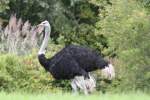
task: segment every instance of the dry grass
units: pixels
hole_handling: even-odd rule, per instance
[[[28,53],[34,48],[38,47],[38,37],[36,33],[38,32],[36,32],[36,28],[35,26],[31,26],[31,24],[27,20],[24,24],[23,21],[21,19],[17,19],[15,15],[12,15],[10,18],[8,25],[4,28],[5,29],[0,28],[1,32],[0,30],[0,52],[4,52],[16,54],[24,54]]]

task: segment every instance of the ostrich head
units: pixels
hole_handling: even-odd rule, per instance
[[[106,65],[104,69],[102,69],[102,74],[104,77],[105,78],[109,79],[107,80],[111,80],[116,77],[115,76],[114,66],[109,62],[107,66]]]
[[[38,25],[37,26],[37,32],[42,33],[43,30],[48,31],[51,31],[51,27],[49,22],[46,20],[42,22]],[[47,33],[51,33],[49,32],[44,32]],[[48,30],[48,29],[49,29],[50,30]]]
[[[44,29],[45,31],[45,28],[47,28],[51,29],[50,23],[46,20],[42,22],[38,25],[37,26],[36,31],[41,34]]]
[[[40,34],[44,29],[44,39],[38,54],[41,55],[41,54],[45,54],[47,45],[48,45],[48,41],[50,37],[51,29],[51,27],[48,21],[47,20],[42,22],[37,26],[38,29],[37,30]]]
[[[46,20],[42,22],[37,26],[49,27],[50,27],[50,25],[48,21]]]

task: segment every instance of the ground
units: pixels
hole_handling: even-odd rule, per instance
[[[126,93],[122,94],[124,93],[120,94],[99,94],[84,96],[86,95],[76,95],[65,93],[61,94],[63,93],[52,94],[48,93],[38,94],[22,93],[11,93],[1,92],[0,95],[0,100],[150,100],[150,95],[141,93],[136,93],[124,94]]]

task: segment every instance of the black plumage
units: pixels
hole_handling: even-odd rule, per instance
[[[89,78],[88,73],[89,72],[99,69],[102,69],[106,67],[109,63],[105,60],[96,52],[88,48],[74,45],[69,45],[64,48],[59,52],[51,58],[49,59],[46,58],[44,54],[37,55],[40,63],[45,69],[46,70],[50,72],[55,79],[72,79],[76,76],[81,76],[82,74],[85,78]]]

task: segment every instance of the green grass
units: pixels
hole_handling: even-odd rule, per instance
[[[89,96],[81,95],[75,95],[66,93],[62,94],[49,94],[51,93],[47,94],[46,93],[44,94],[45,93],[41,94],[37,94],[21,93],[9,93],[1,92],[0,95],[0,100],[150,100],[150,95],[141,93],[137,93],[125,94],[105,94],[87,95]]]

